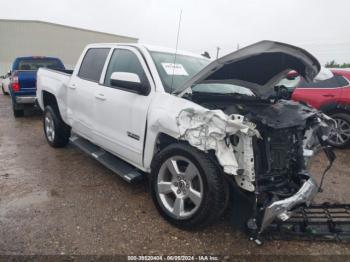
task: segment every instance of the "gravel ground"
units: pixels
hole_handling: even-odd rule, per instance
[[[135,185],[128,184],[98,163],[71,146],[61,149],[54,149],[48,146],[44,137],[40,114],[31,114],[19,119],[14,119],[9,97],[0,96],[0,254],[72,254],[79,255],[84,254],[101,255],[122,254],[126,255],[139,254],[157,255],[166,254],[184,255],[195,254],[212,254],[225,256],[236,255],[266,255],[270,254],[291,255],[350,254],[350,244],[338,243],[292,241],[269,241],[260,247],[249,241],[243,233],[233,229],[227,217],[207,229],[197,232],[188,232],[177,229],[163,220],[157,212],[147,191],[146,182]],[[329,201],[350,202],[350,195],[348,187],[350,183],[349,156],[350,150],[336,151],[338,157],[334,166],[329,173],[326,179],[325,191],[317,201]],[[320,154],[311,166],[314,173],[320,173],[326,165],[325,158]]]

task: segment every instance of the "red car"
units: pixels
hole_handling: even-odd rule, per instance
[[[337,124],[336,133],[330,137],[329,143],[334,146],[341,148],[347,147],[350,143],[350,71],[340,70],[333,70],[332,68],[333,77],[326,80],[308,83],[302,79],[299,82],[293,92],[291,98],[296,101],[304,102],[322,111],[336,120]],[[295,81],[300,77],[295,76]]]

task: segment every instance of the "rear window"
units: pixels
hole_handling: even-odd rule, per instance
[[[25,58],[27,59],[23,59],[18,62],[18,70],[37,70],[40,68],[60,69],[64,69],[64,67],[60,60],[56,59],[48,58],[30,58],[32,59]]]
[[[86,53],[79,70],[78,76],[84,79],[96,82],[98,82],[100,78],[105,62],[110,50],[109,48],[90,48]]]

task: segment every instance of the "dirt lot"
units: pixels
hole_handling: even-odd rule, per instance
[[[19,119],[13,119],[10,98],[0,95],[0,254],[158,254],[206,254],[229,255],[268,254],[350,254],[350,244],[316,242],[286,241],[270,241],[259,247],[249,241],[244,234],[233,229],[228,218],[224,218],[212,227],[199,232],[190,232],[182,231],[170,225],[159,216],[148,194],[145,183],[134,185],[128,184],[98,163],[72,146],[61,149],[52,149],[46,142],[42,129],[41,116],[32,114]],[[350,195],[348,187],[350,183],[350,150],[336,151],[338,157],[334,166],[327,177],[323,200],[331,201],[350,202]],[[317,173],[326,165],[325,159],[321,156],[314,161],[313,171]]]

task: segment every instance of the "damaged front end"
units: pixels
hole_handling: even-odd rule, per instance
[[[327,171],[336,157],[326,142],[332,120],[317,110],[293,101],[279,100],[274,97],[274,87],[289,70],[295,70],[310,82],[316,76],[320,69],[319,63],[312,55],[301,49],[288,45],[267,41],[263,41],[222,58],[214,62],[200,72],[181,89],[177,93],[181,96],[202,106],[203,110],[188,109],[182,110],[177,119],[181,139],[188,141],[193,146],[204,151],[213,150],[225,173],[234,177],[235,182],[238,187],[254,196],[253,213],[247,224],[254,240],[276,219],[286,220],[300,207],[309,205],[320,189],[315,180],[307,170],[307,162],[317,148],[323,148],[330,162]]]
[[[269,106],[261,106],[250,108],[247,117],[258,122],[257,126],[263,139],[254,139],[255,165],[256,174],[255,185],[256,204],[254,214],[251,221],[248,224],[253,234],[257,236],[263,232],[271,222],[277,218],[284,221],[290,218],[293,213],[298,207],[305,206],[309,206],[315,196],[321,189],[307,169],[307,163],[311,156],[320,148],[324,150],[329,160],[329,165],[325,172],[329,169],[335,158],[333,151],[326,143],[330,129],[329,125],[332,121],[330,118],[315,110],[295,102],[285,101],[280,101]]]
[[[217,97],[213,99],[212,95],[193,94],[192,99],[198,103],[209,107],[213,105],[222,110],[204,110],[185,109],[179,115],[177,121],[180,132],[180,139],[186,140],[193,146],[204,151],[213,150],[225,173],[233,177],[238,187],[254,194],[255,201],[251,218],[247,224],[252,235],[256,238],[277,218],[286,221],[298,207],[309,205],[319,190],[319,186],[307,170],[306,165],[308,160],[319,147],[324,148],[331,164],[335,158],[331,150],[325,143],[328,137],[329,130],[328,125],[332,120],[316,110],[295,102],[285,101],[248,103],[242,100],[233,102],[229,99],[225,101]]]
[[[312,200],[318,191],[318,187],[316,181],[311,177],[306,177],[307,180],[304,182],[299,191],[290,197],[272,202],[269,206],[266,207],[264,213],[259,232],[260,233],[277,218],[284,221],[290,218],[292,214],[291,213],[294,207],[300,205],[305,204],[309,206]]]

